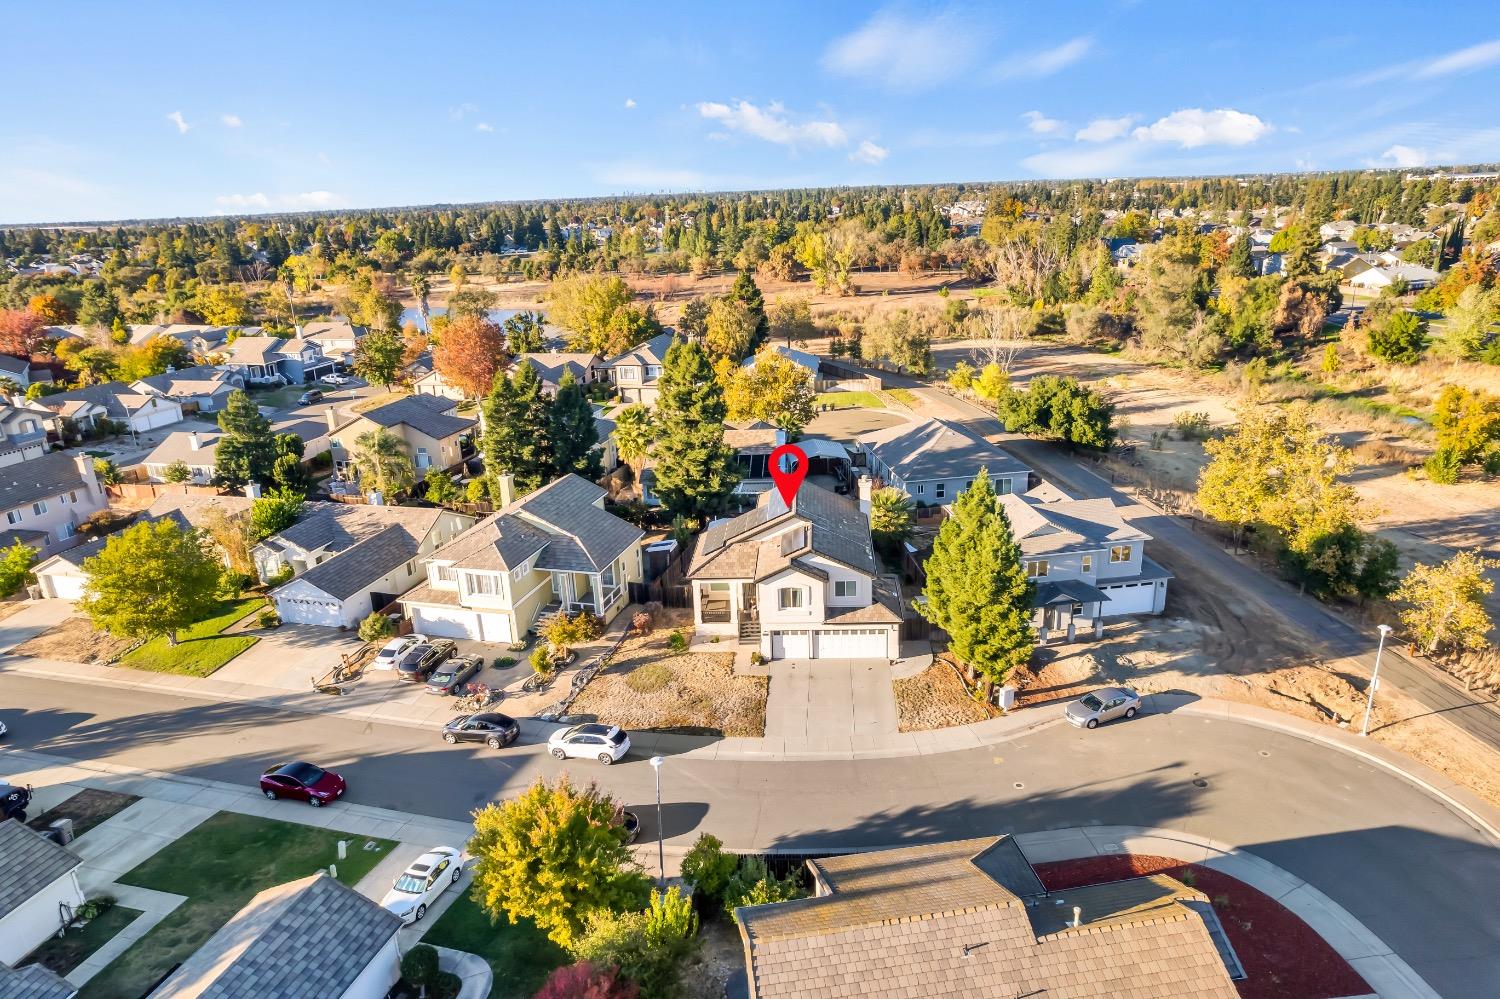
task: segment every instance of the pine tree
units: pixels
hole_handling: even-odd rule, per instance
[[[951,517],[942,524],[925,567],[927,581],[917,610],[949,635],[949,648],[960,661],[981,673],[989,684],[1002,683],[1012,670],[1027,664],[1035,644],[1031,622],[1034,589],[1003,509],[999,506],[986,470],[955,501]]]
[[[1251,250],[1251,241],[1247,233],[1241,236],[1232,244],[1225,268],[1229,274],[1247,278],[1256,276]]]
[[[657,407],[659,434],[652,451],[656,461],[654,490],[671,513],[692,516],[721,512],[740,475],[734,451],[724,443],[724,421],[727,411],[720,385],[702,348],[694,342],[675,341],[665,356]]]
[[[755,334],[752,346],[757,345],[765,340],[769,328],[763,295],[749,270],[741,270],[737,276],[730,290],[729,295],[743,303],[748,307],[756,321]]]
[[[261,414],[257,405],[245,391],[237,389],[230,393],[224,409],[218,415],[217,421],[222,434],[215,455],[216,476],[227,486],[242,486],[253,481],[266,487],[271,484],[278,452],[268,419]]]
[[[523,362],[510,378],[496,378],[494,387],[484,403],[486,433],[481,444],[487,471],[492,475],[507,472],[514,476],[518,487],[522,492],[532,491],[551,479],[554,475],[549,434],[549,400],[542,394],[540,378],[535,367]]]
[[[558,474],[574,473],[592,482],[603,475],[601,456],[597,448],[599,440],[592,407],[572,372],[568,371],[564,374],[550,408],[550,437],[553,447],[553,460]]]

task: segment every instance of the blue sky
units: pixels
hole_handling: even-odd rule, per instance
[[[1492,3],[1449,2],[1430,15],[1404,2],[1279,3],[1122,2],[977,5],[793,3],[719,4],[293,4],[273,3],[6,4],[8,95],[0,106],[0,223],[525,199],[650,191],[1433,165],[1500,160],[1500,32]]]

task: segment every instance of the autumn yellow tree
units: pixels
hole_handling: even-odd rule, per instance
[[[723,358],[716,366],[716,371],[725,387],[725,400],[730,420],[762,420],[792,434],[800,433],[812,419],[814,395],[811,374],[804,368],[768,346],[757,354],[752,365],[736,367]]]
[[[1394,595],[1404,606],[1399,616],[1413,644],[1422,654],[1458,653],[1486,648],[1487,636],[1493,626],[1482,601],[1493,589],[1494,584],[1484,573],[1500,566],[1500,559],[1484,558],[1476,550],[1458,553],[1439,565],[1416,564],[1409,572]]]
[[[710,354],[737,360],[747,354],[751,347],[759,319],[748,305],[736,298],[727,296],[715,300],[710,306],[705,322],[704,345]]]

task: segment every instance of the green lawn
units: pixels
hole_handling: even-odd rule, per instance
[[[116,905],[90,921],[80,929],[70,929],[62,938],[52,937],[25,958],[22,964],[40,964],[62,977],[76,968],[141,914],[139,910]]]
[[[164,637],[153,639],[122,657],[121,665],[143,670],[206,677],[258,642],[257,636],[240,634],[224,637],[220,632],[264,604],[264,598],[253,597],[221,603],[215,614],[179,632],[177,646],[170,646]]]
[[[911,409],[917,409],[921,404],[920,399],[913,394],[909,389],[903,388],[884,389],[882,394],[888,396],[895,401]]]
[[[528,920],[512,925],[503,917],[493,926],[480,906],[466,893],[454,901],[422,939],[424,943],[472,952],[486,959],[493,972],[492,999],[525,999],[537,991],[553,969],[569,962],[569,955]]]
[[[886,408],[883,400],[873,392],[863,391],[836,391],[817,394],[814,401],[816,407],[831,406],[836,409],[855,408],[882,409]]]
[[[391,840],[372,840],[378,848],[365,851],[365,838],[310,826],[223,812],[216,814],[119,879],[121,883],[188,896],[181,906],[85,985],[80,995],[84,999],[138,999],[177,963],[183,961],[261,890],[313,874],[332,863],[337,863],[339,880],[352,887],[397,845]],[[352,839],[346,861],[337,861],[336,843],[341,838]]]

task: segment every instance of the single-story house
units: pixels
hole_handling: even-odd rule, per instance
[[[224,924],[151,993],[152,999],[214,999],[234,997],[275,997],[317,999],[383,999],[400,977],[400,951],[397,938],[402,919],[322,871],[315,875],[263,890]]]
[[[6,533],[5,544],[20,540],[36,548],[45,556],[71,544],[79,525],[91,515],[108,505],[94,470],[92,458],[88,455],[53,452],[0,468],[0,530]]]
[[[216,430],[194,430],[171,432],[140,462],[152,482],[167,482],[167,469],[179,461],[187,465],[191,476],[186,481],[193,484],[206,485],[211,483],[216,473],[215,463],[217,447],[224,434]]]
[[[1013,837],[994,836],[807,860],[815,888],[813,897],[737,908],[734,915],[742,938],[750,999],[792,999],[812,996],[925,997],[1039,997],[1065,999],[1148,996],[1152,999],[1238,999],[1233,975],[1244,975],[1206,894],[1161,874],[1049,893]]]
[[[1031,470],[999,446],[960,426],[929,418],[913,421],[864,434],[857,443],[872,474],[886,485],[901,489],[918,505],[942,505],[952,502],[982,471],[986,471],[997,494],[1021,493],[1028,489]]]
[[[178,370],[170,369],[163,374],[148,376],[131,383],[130,388],[137,393],[162,396],[178,402],[185,412],[216,412],[225,408],[230,392],[244,386],[244,378],[240,374],[205,365],[201,365]]]
[[[476,418],[457,416],[455,401],[439,396],[419,395],[401,398],[357,415],[333,429],[328,435],[335,466],[342,476],[348,476],[358,437],[379,428],[384,428],[396,436],[421,477],[429,467],[452,468],[471,453],[467,445],[477,426]]]
[[[106,418],[139,433],[157,429],[183,421],[183,408],[176,400],[160,395],[140,392],[121,382],[115,381],[70,390],[65,392],[39,397],[36,402],[56,414],[80,432],[92,429],[100,418]]]
[[[259,332],[259,327],[220,326],[209,324],[132,324],[127,327],[131,345],[140,345],[158,336],[176,340],[196,356],[202,356],[222,349],[232,331],[237,335],[253,335]]]
[[[1430,287],[1440,279],[1438,272],[1423,266],[1407,263],[1401,263],[1372,267],[1359,272],[1348,278],[1348,284],[1357,288],[1376,290],[1382,290],[1403,281],[1410,290],[1422,290]]]
[[[13,818],[0,822],[0,961],[13,965],[71,921],[72,910],[86,901],[76,873],[83,860],[76,854]]]
[[[653,406],[659,394],[659,380],[666,355],[674,340],[674,334],[667,332],[659,335],[616,357],[604,362],[604,367],[622,399],[628,403],[640,403]]]

